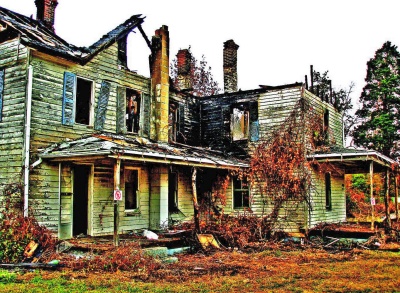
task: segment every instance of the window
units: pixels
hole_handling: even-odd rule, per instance
[[[92,95],[92,82],[88,80],[82,79],[78,77],[77,78],[76,100],[75,121],[77,123],[88,125],[90,124],[91,107]]]
[[[89,80],[78,77],[73,73],[65,72],[64,75],[63,101],[62,108],[62,123],[65,125],[74,125],[75,123],[87,125],[92,125],[94,113],[93,108],[93,82]],[[105,119],[105,112],[107,107],[109,92],[109,85],[107,82],[103,82],[102,84],[98,101],[97,115],[96,119],[97,129],[101,129]]]
[[[232,139],[233,141],[244,140],[248,139],[249,131],[249,111],[244,108],[243,106],[238,106],[240,107],[234,107],[232,111],[231,118],[231,127]]]
[[[327,211],[332,209],[331,192],[331,174],[329,173],[325,173],[325,203]]]
[[[125,169],[124,184],[125,182],[125,210],[137,210],[139,207],[139,170],[137,169]]]
[[[233,206],[235,209],[244,208],[250,207],[249,188],[247,181],[248,180],[235,178],[233,180]]]
[[[127,132],[136,133],[138,133],[140,128],[139,129],[140,119],[140,110],[141,98],[140,93],[131,89],[127,88],[126,91],[126,110],[125,114],[126,120],[126,126]]]
[[[329,141],[329,110],[326,109],[324,113],[323,131],[324,139],[325,143],[328,143]]]
[[[2,120],[3,105],[3,101],[4,83],[5,71],[4,69],[0,69],[0,123]]]
[[[178,174],[175,172],[169,171],[168,186],[169,190],[168,191],[168,208],[170,213],[175,213],[179,211],[178,208]]]

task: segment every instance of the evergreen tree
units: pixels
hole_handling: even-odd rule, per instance
[[[395,45],[388,41],[381,48],[376,51],[375,56],[367,64],[367,75],[365,79],[366,83],[364,87],[359,100],[361,105],[360,109],[355,112],[356,116],[359,120],[359,124],[355,127],[353,133],[354,141],[357,145],[376,150],[392,158],[397,159],[400,155],[398,144],[400,137],[399,123],[400,109],[400,55]]]

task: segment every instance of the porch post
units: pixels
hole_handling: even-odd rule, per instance
[[[373,161],[371,161],[370,164],[370,193],[371,211],[371,230],[374,230],[374,210],[375,200],[373,192]]]
[[[390,178],[390,176],[389,169],[386,169],[386,174],[385,199],[385,205],[386,225],[386,229],[387,229],[392,226],[391,225],[390,212],[389,206],[390,200],[389,192]]]
[[[119,237],[118,233],[119,227],[119,200],[114,200],[114,234],[113,238],[114,246],[119,246]],[[114,190],[112,191],[119,189],[120,185],[120,173],[121,159],[117,159],[114,165]]]
[[[194,211],[194,217],[195,229],[197,233],[200,233],[199,213],[199,209],[197,197],[197,186],[196,182],[197,170],[196,168],[193,169],[192,178],[192,195]]]

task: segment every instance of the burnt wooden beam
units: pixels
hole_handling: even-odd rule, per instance
[[[138,26],[138,28],[139,30],[146,42],[149,48],[152,49],[151,43],[144,31],[140,23]]]

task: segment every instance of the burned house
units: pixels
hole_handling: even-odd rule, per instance
[[[77,47],[65,41],[55,34],[53,26],[57,0],[37,0],[37,20],[0,7],[0,131],[2,138],[0,150],[0,188],[2,200],[10,194],[6,192],[8,184],[21,182],[24,214],[32,213],[43,224],[52,229],[59,238],[69,238],[82,233],[91,236],[124,233],[140,229],[160,229],[175,221],[192,219],[197,201],[206,198],[210,199],[218,188],[218,178],[225,177],[232,171],[248,168],[251,153],[275,126],[282,124],[300,99],[309,100],[313,110],[321,113],[325,127],[331,129],[336,152],[307,153],[310,160],[323,161],[329,160],[340,172],[322,174],[314,172],[314,187],[310,193],[311,208],[299,204],[291,229],[305,229],[321,222],[337,222],[346,220],[343,175],[356,168],[368,168],[370,161],[385,169],[391,164],[391,160],[375,152],[346,151],[343,147],[342,124],[341,115],[332,104],[319,98],[299,83],[274,87],[264,86],[254,90],[238,91],[236,66],[238,46],[232,41],[225,42],[224,52],[224,72],[225,94],[199,98],[190,94],[190,82],[187,78],[187,53],[181,53],[181,89],[174,89],[170,83],[169,68],[169,32],[167,26],[162,26],[149,40],[141,26],[145,18],[135,14],[89,47]],[[233,176],[224,191],[226,197],[223,208],[225,214],[234,214],[249,210],[259,215],[264,205],[256,190]],[[127,35],[133,31],[138,31],[150,49],[150,77],[141,76],[127,68]]]

